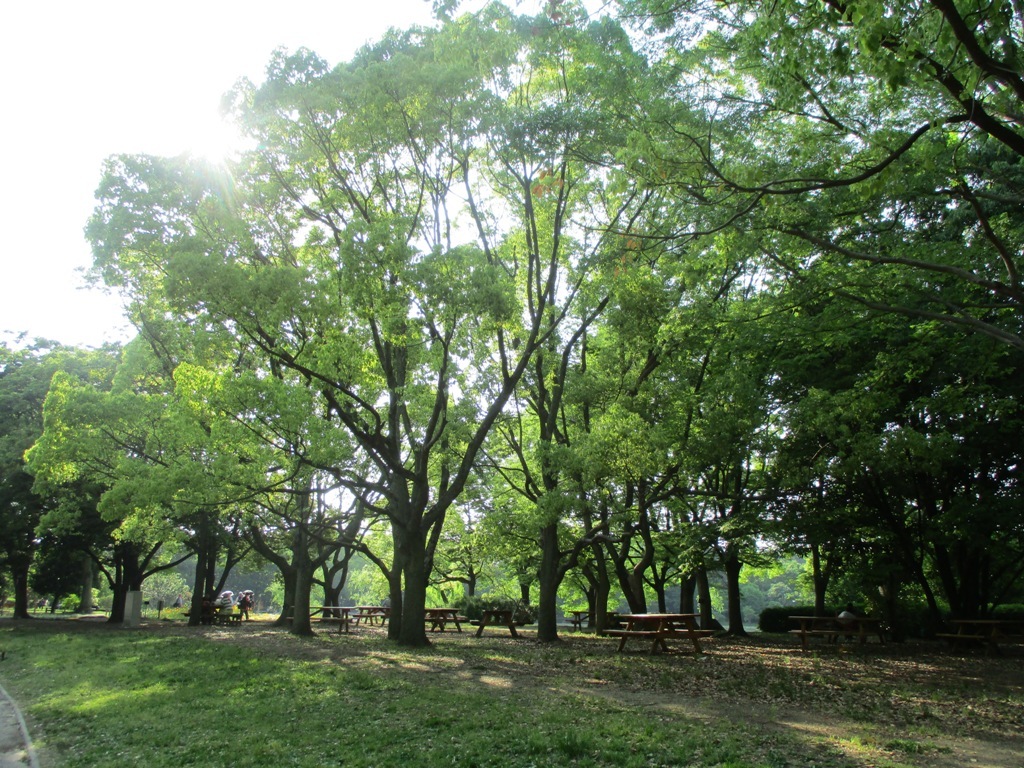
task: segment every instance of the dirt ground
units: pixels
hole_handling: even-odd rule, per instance
[[[978,650],[955,654],[938,642],[828,646],[824,643],[803,654],[797,641],[787,637],[710,638],[704,642],[706,652],[701,657],[681,650],[652,656],[640,649],[618,655],[611,639],[566,630],[558,644],[538,644],[527,627],[518,641],[496,632],[478,640],[469,633],[432,635],[431,652],[421,654],[384,643],[384,629],[360,627],[347,636],[318,631],[313,638],[298,638],[266,621],[254,621],[239,628],[189,628],[177,623],[149,621],[136,631],[188,633],[214,641],[254,647],[277,655],[310,660],[324,659],[371,668],[389,653],[412,654],[411,662],[401,665],[406,674],[446,675],[463,680],[468,674],[487,681],[591,695],[634,706],[664,711],[719,727],[731,721],[754,727],[763,734],[785,734],[847,753],[862,765],[874,765],[873,756],[915,766],[998,768],[1024,768],[1024,647],[1012,646],[996,657]],[[101,621],[56,621],[61,630],[106,631]],[[28,764],[0,762],[0,768]]]
[[[566,630],[554,648],[535,642],[528,628],[518,642],[498,633],[485,638],[490,646],[500,648],[500,654],[473,654],[473,674],[493,682],[581,692],[622,703],[667,711],[720,728],[723,722],[754,724],[763,732],[793,735],[844,750],[870,766],[872,752],[907,764],[940,768],[1024,768],[1024,646],[1011,646],[995,657],[982,650],[952,653],[944,643],[925,641],[881,645],[823,644],[804,654],[793,638],[754,634],[747,638],[720,637],[703,641],[707,653],[697,658],[686,649],[651,656],[640,648],[622,655],[614,653],[614,640]],[[319,633],[316,641],[296,643],[290,634],[244,627],[242,632],[219,631],[222,641],[273,646],[276,654],[339,659],[334,635]],[[476,648],[479,642],[453,633],[431,636],[437,653],[458,655],[460,648]],[[439,674],[464,675],[463,665],[447,661],[409,666],[436,679]],[[353,636],[340,638],[346,663],[356,663],[360,646]],[[524,663],[508,664],[496,660],[509,654],[522,655]]]

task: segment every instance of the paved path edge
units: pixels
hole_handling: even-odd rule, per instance
[[[27,756],[29,768],[40,768],[38,756],[30,736],[27,725],[23,716],[15,701],[10,696],[0,684],[0,710],[7,710],[8,714],[14,718],[24,746],[24,755]],[[5,760],[6,756],[0,755],[0,760]]]

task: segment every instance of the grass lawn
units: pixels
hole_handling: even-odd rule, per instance
[[[614,640],[569,632],[555,645],[538,645],[528,629],[518,641],[492,629],[480,640],[467,633],[437,634],[430,648],[410,650],[390,644],[380,628],[357,627],[348,636],[327,632],[300,639],[258,620],[237,628],[188,628],[177,622],[152,620],[138,629],[115,628],[94,620],[0,620],[1,683],[22,706],[45,768],[91,766],[274,766],[484,767],[575,766],[640,768],[650,766],[780,767],[1021,766],[1024,760],[1024,648],[1010,648],[1002,657],[952,653],[935,643],[856,647],[820,645],[806,655],[792,638],[710,639],[704,655],[616,653]]]

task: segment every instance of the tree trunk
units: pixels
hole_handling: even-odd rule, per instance
[[[80,600],[78,611],[80,615],[91,615],[93,611],[94,566],[90,557],[81,555]]]
[[[24,619],[30,618],[28,592],[28,574],[31,562],[22,563],[20,559],[11,561],[10,568],[12,577],[14,596],[14,603],[13,618]]]
[[[743,626],[740,581],[740,575],[743,563],[734,549],[730,547],[725,559],[725,568],[727,583],[728,615],[728,635],[746,636],[747,632]]]
[[[312,635],[310,611],[310,595],[314,568],[309,556],[307,537],[303,527],[299,526],[295,533],[293,540],[293,579],[294,583],[291,630],[292,634],[307,636]]]
[[[829,577],[829,573],[827,569],[823,568],[820,546],[814,543],[811,548],[812,562],[812,576],[814,591],[814,616],[824,616],[826,612],[826,594]]]
[[[680,586],[679,609],[680,613],[696,613],[695,604],[696,577],[692,571],[681,580]]]
[[[424,552],[418,547],[408,558],[403,576],[404,588],[401,615],[401,624],[399,628],[399,642],[407,646],[418,647],[428,645],[424,622],[427,579],[428,574],[424,562]]]
[[[537,639],[542,642],[553,642],[558,640],[557,619],[557,593],[560,581],[559,574],[560,559],[557,524],[551,523],[540,529],[541,557],[539,571],[539,597],[537,619]]]
[[[427,562],[427,541],[417,516],[411,513],[404,518],[411,521],[406,525],[392,525],[392,535],[394,546],[394,562],[392,568],[391,592],[393,601],[389,629],[389,638],[409,647],[419,647],[430,645],[426,635],[424,617],[428,575]],[[394,604],[394,595],[398,592],[398,603]]]
[[[197,559],[194,573],[192,594],[189,611],[188,626],[200,626],[202,619],[202,608],[204,599],[212,596],[212,585],[207,578],[207,564],[210,558],[209,553],[204,545],[200,544],[197,550]]]
[[[588,606],[591,610],[591,620],[599,632],[608,627],[608,600],[611,593],[611,582],[604,548],[599,544],[594,544],[591,549],[594,555],[593,564],[593,604]]]
[[[700,618],[700,626],[703,628],[709,628],[713,625],[714,619],[712,607],[710,588],[706,566],[700,565],[695,570],[694,574],[697,586],[698,602]]]

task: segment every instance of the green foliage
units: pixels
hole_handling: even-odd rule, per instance
[[[758,617],[758,628],[763,632],[782,633],[795,627],[788,617],[795,615],[811,616],[815,615],[814,605],[794,605],[792,606],[770,606],[763,609]],[[825,615],[836,615],[837,611],[826,610]]]
[[[458,609],[461,615],[465,615],[470,620],[479,620],[484,610],[513,610],[513,621],[520,626],[534,623],[536,619],[536,607],[528,604],[524,604],[521,600],[513,600],[508,598],[487,596],[464,596],[454,599],[451,606]]]
[[[259,148],[228,169],[188,159],[121,155],[107,162],[89,232],[96,276],[123,292],[142,334],[113,369],[114,350],[91,362],[48,348],[0,356],[0,538],[7,562],[29,567],[37,529],[78,539],[67,547],[148,549],[174,539],[211,556],[246,530],[273,557],[329,559],[344,542],[368,548],[391,572],[354,560],[346,596],[377,603],[393,588],[415,589],[444,602],[454,586],[483,580],[486,591],[535,589],[552,634],[558,584],[651,600],[694,568],[729,568],[753,613],[769,602],[808,600],[798,575],[746,577],[783,551],[809,557],[826,600],[871,595],[872,607],[968,613],[1020,598],[1020,486],[1022,303],[1016,260],[1023,249],[1024,138],[1020,130],[1019,21],[1000,4],[975,8],[947,3],[678,2],[621,0],[652,40],[642,56],[613,19],[588,17],[581,3],[549,2],[537,17],[520,17],[498,2],[458,17],[455,3],[437,2],[437,29],[394,30],[334,68],[308,50],[275,53],[263,84],[240,83],[230,100],[231,112]],[[357,512],[327,509],[357,496]],[[37,497],[21,460],[34,441],[29,457]]]

